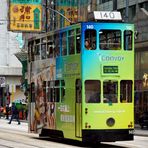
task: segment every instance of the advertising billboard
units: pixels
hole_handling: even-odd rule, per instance
[[[42,0],[10,0],[9,3],[9,27],[8,27],[10,31],[14,31],[29,32],[38,32],[42,31]]]

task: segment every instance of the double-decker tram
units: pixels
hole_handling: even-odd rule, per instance
[[[134,25],[115,21],[108,21],[106,22],[84,22],[76,24],[57,30],[36,36],[28,41],[28,73],[29,77],[28,81],[30,85],[30,101],[29,106],[30,110],[29,123],[30,132],[39,133],[40,136],[44,136],[61,138],[65,138],[77,140],[84,142],[103,142],[112,141],[133,140],[134,122],[134,42]],[[115,12],[107,12],[100,14],[106,16],[110,14],[116,16]]]

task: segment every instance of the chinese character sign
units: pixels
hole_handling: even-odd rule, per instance
[[[12,0],[10,1],[9,14],[10,21],[9,25],[9,29],[13,31],[41,31],[42,29],[41,25],[42,23],[42,11],[41,0]]]

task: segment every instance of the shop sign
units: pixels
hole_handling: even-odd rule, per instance
[[[38,32],[42,31],[42,1],[40,0],[10,0],[9,11],[9,20],[10,18],[9,25],[9,30],[14,31],[21,31],[21,32],[25,31],[34,32]]]

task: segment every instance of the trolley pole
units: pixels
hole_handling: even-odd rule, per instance
[[[62,17],[71,24],[75,23],[73,22],[60,12],[57,10],[53,8],[48,5],[47,0],[46,1],[46,2],[44,6],[46,10],[45,10],[46,16],[46,33],[48,30],[47,26],[48,24],[47,18],[48,20],[47,16],[48,18],[48,13],[47,15],[48,11],[47,12],[48,8],[49,10],[61,16]],[[54,3],[51,4],[54,5]]]

